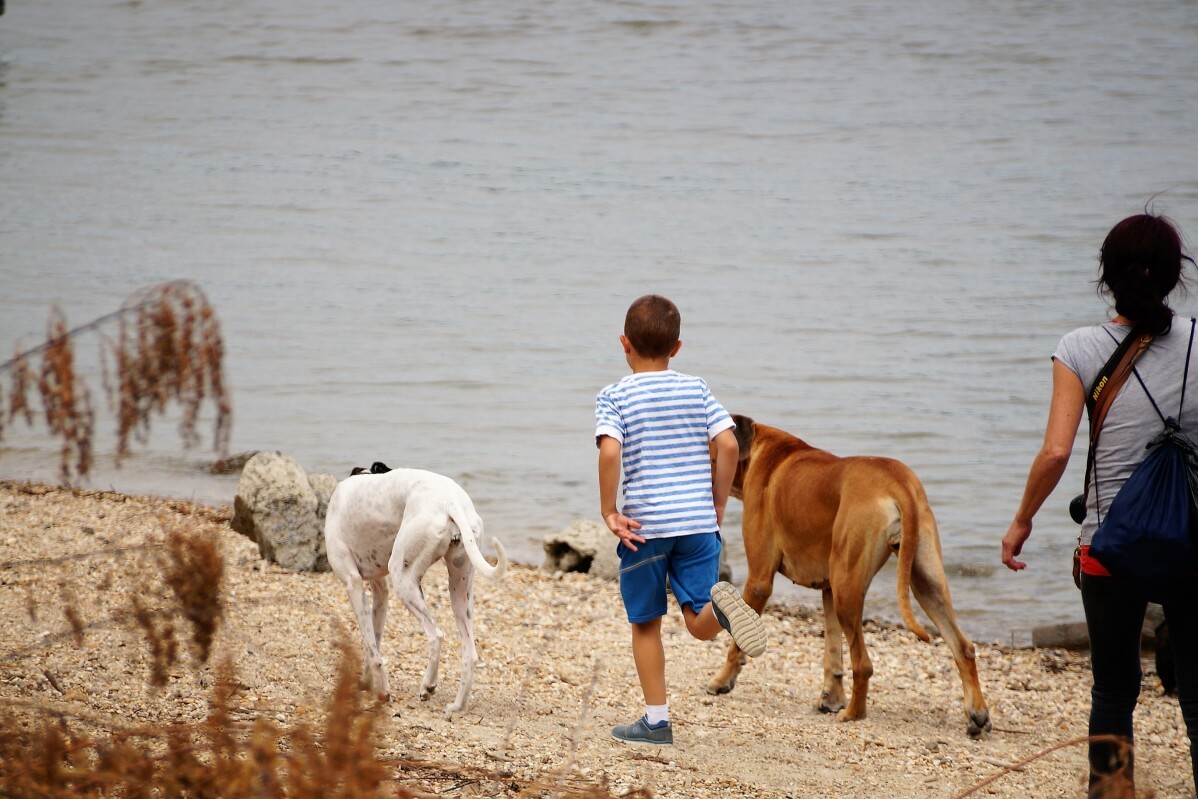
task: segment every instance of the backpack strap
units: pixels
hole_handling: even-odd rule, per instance
[[[1161,411],[1140,375],[1133,365],[1132,370],[1146,395],[1162,422],[1168,426],[1171,421],[1179,428],[1184,407],[1184,397],[1188,375],[1190,360],[1194,337],[1196,319],[1192,317],[1191,334],[1187,350],[1178,412],[1175,420],[1167,419]]]
[[[1181,391],[1181,397],[1177,417],[1177,421],[1179,428],[1181,423],[1184,406],[1184,399],[1188,377],[1188,373],[1190,362],[1190,358],[1194,341],[1196,325],[1198,325],[1198,318],[1191,317],[1191,333],[1186,358]]]

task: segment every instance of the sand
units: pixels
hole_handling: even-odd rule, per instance
[[[393,603],[384,645],[393,695],[390,704],[369,706],[377,721],[378,757],[394,762],[399,783],[432,796],[546,796],[537,785],[602,786],[615,795],[642,788],[662,797],[851,797],[884,793],[890,799],[958,796],[1000,774],[972,796],[1083,797],[1084,746],[1065,746],[1008,774],[1003,769],[1084,734],[1091,682],[1085,653],[978,644],[978,665],[995,729],[980,741],[967,737],[958,675],[943,642],[922,643],[902,628],[871,621],[866,638],[875,667],[866,720],[844,724],[816,710],[821,681],[822,621],[804,606],[767,606],[768,650],[746,666],[732,694],[710,697],[703,687],[725,657],[726,639],[692,641],[676,613],[664,622],[675,746],[631,746],[611,740],[610,728],[643,712],[616,585],[579,574],[554,575],[516,564],[499,584],[476,580],[476,630],[482,659],[468,711],[452,720],[443,714],[457,687],[460,650],[445,587],[445,570],[437,564],[423,585],[445,637],[439,691],[426,703],[416,697],[428,649],[421,629],[397,601]],[[254,544],[228,528],[229,509],[198,507],[185,502],[10,482],[0,483],[0,703],[26,721],[57,712],[90,731],[204,720],[219,662],[233,662],[239,687],[232,700],[235,719],[318,725],[337,673],[340,635],[358,636],[343,589],[330,574],[288,573],[262,561]],[[164,531],[182,524],[216,540],[225,561],[224,614],[207,664],[187,655],[170,669],[165,687],[151,687],[149,646],[128,613],[133,596],[150,597]],[[1139,796],[1192,797],[1187,739],[1176,698],[1164,697],[1148,661],[1136,723]]]

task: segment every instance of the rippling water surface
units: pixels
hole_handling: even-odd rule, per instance
[[[724,405],[839,453],[878,453],[907,460],[923,478],[938,517],[955,602],[965,630],[978,639],[1026,642],[1032,626],[1082,618],[1068,572],[1075,531],[1065,507],[1081,482],[1080,456],[1040,515],[1021,575],[1002,570],[997,551],[1043,430],[1050,385],[1049,354],[1063,331],[1107,314],[1093,287],[1097,247],[1111,224],[1149,201],[1198,236],[1198,4],[1191,2],[892,4],[558,2],[554,3],[254,0],[240,2],[11,0],[0,22],[0,348],[38,343],[53,305],[77,325],[114,310],[137,288],[180,277],[199,282],[222,321],[234,410],[232,450],[281,449],[310,471],[340,474],[373,460],[446,472],[468,487],[489,527],[521,561],[540,563],[540,536],[597,512],[592,397],[626,371],[617,339],[628,301],[650,291],[670,295],[682,308],[684,345],[675,367],[705,376]],[[205,475],[212,452],[180,450],[169,416],[121,470],[113,469],[107,431],[90,485],[231,503],[237,478]],[[55,443],[16,424],[0,444],[0,477],[55,479]],[[866,613],[895,619],[892,566],[872,589]],[[737,504],[727,529],[737,579],[744,576]],[[779,594],[817,605],[816,593],[779,585]],[[84,364],[99,348],[96,339],[79,341]]]

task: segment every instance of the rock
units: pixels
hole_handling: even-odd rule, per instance
[[[325,473],[319,473],[308,476],[309,482],[317,498],[317,505],[316,514],[320,520],[322,530],[330,498],[339,481],[333,475]]]
[[[217,460],[205,467],[205,471],[210,474],[219,475],[233,474],[243,470],[245,464],[259,452],[255,450],[235,454],[222,459]]]
[[[1085,622],[1078,622],[1039,626],[1032,629],[1032,646],[1038,648],[1088,649],[1089,645],[1088,631]]]
[[[557,533],[547,535],[543,538],[542,545],[546,555],[542,568],[549,572],[585,572],[602,579],[616,580],[619,573],[619,562],[616,552],[617,540],[606,527],[590,520],[575,520],[571,525]]]
[[[263,558],[291,571],[329,571],[323,532],[324,519],[329,499],[337,481],[332,475],[318,474],[310,476],[290,457],[278,452],[259,452],[249,459],[243,468],[234,502],[234,515],[229,526],[256,542]]]
[[[617,542],[611,532],[604,526],[590,520],[580,519],[573,522],[566,528],[557,533],[546,535],[541,543],[546,556],[541,569],[550,572],[585,572],[602,579],[617,580],[619,573],[619,560],[615,550]],[[731,580],[731,569],[727,562],[727,545],[721,551],[719,574],[721,580]]]
[[[1089,646],[1088,630],[1085,622],[1073,622],[1035,627],[1032,631],[1032,645],[1036,648],[1057,648],[1081,650],[1087,650]],[[1142,627],[1142,637],[1141,644],[1143,648],[1154,648],[1157,629],[1164,618],[1161,606],[1150,602]]]

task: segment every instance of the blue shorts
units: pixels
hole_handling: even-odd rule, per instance
[[[719,578],[719,561],[722,544],[719,532],[649,539],[637,546],[637,551],[632,551],[621,541],[616,548],[620,563],[620,588],[629,623],[646,622],[664,616],[667,610],[666,577],[680,607],[690,606],[697,613],[711,601],[710,590]]]

